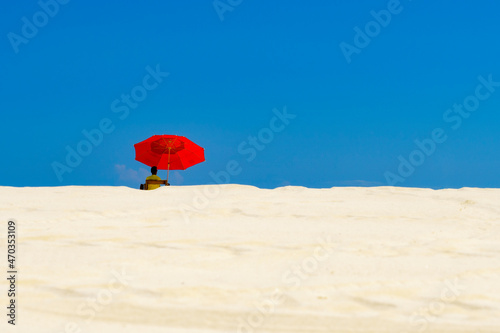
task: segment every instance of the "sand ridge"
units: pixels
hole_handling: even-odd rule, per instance
[[[32,188],[0,187],[2,220],[14,219],[18,222],[19,254],[19,332],[107,332],[238,332],[499,332],[500,304],[500,190],[471,188],[442,190],[391,187],[312,189],[291,186],[272,190],[240,185],[163,187],[153,191],[141,191],[124,187],[87,187],[79,186]],[[7,296],[1,293],[0,304],[6,304]],[[5,250],[4,231],[0,239]]]

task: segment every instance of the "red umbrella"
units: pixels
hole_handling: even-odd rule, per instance
[[[157,166],[158,169],[167,170],[167,183],[170,170],[184,170],[194,165],[205,161],[204,153],[204,149],[183,136],[171,135],[155,135],[134,145],[136,154],[136,160],[150,166]]]

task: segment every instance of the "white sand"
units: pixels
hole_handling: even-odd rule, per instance
[[[141,191],[123,187],[0,188],[2,271],[6,272],[6,224],[10,217],[18,222],[19,293],[17,326],[6,325],[7,284],[4,278],[0,284],[1,332],[32,332],[43,333],[86,332],[372,332],[500,332],[500,189],[433,190],[384,187],[374,188],[338,188],[319,190],[294,187],[265,190],[247,186],[228,185],[224,186],[174,187],[150,191]],[[211,192],[207,199],[202,192]]]

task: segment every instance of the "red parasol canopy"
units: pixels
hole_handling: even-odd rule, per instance
[[[184,170],[194,165],[205,161],[204,153],[204,149],[183,136],[171,135],[155,135],[147,139],[134,145],[136,154],[136,160],[150,166],[157,166],[158,169],[169,170]],[[168,180],[168,172],[167,174],[167,182]]]

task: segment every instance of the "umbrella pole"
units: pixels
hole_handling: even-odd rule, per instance
[[[168,162],[167,177],[167,182],[168,184],[169,175],[170,165],[170,161],[171,149],[169,146],[169,153]]]

